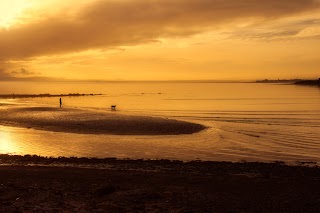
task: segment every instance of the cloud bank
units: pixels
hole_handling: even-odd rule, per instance
[[[126,0],[118,1],[115,0],[111,1],[96,1],[90,4],[71,16],[64,14],[69,14],[62,10],[59,16],[42,18],[37,21],[14,26],[7,30],[0,30],[0,61],[24,59],[29,57],[64,53],[94,49],[140,44],[153,41],[159,38],[193,35],[234,20],[245,18],[258,17],[264,19],[275,19],[313,10],[319,8],[319,2],[315,0],[210,0]],[[286,34],[295,34],[296,31],[285,30],[275,33]]]

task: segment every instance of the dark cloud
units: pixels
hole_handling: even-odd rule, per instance
[[[319,3],[315,0],[134,0],[122,1],[97,1],[81,10],[73,17],[68,17],[63,15],[63,10],[60,16],[45,18],[37,22],[17,26],[8,30],[4,30],[0,31],[0,60],[19,59],[42,55],[63,53],[98,48],[105,48],[126,45],[131,45],[153,41],[161,37],[184,36],[190,35],[201,32],[220,24],[240,18],[253,17],[259,17],[273,19],[319,8]],[[289,31],[283,33],[295,33]]]

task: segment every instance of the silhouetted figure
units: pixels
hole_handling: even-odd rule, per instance
[[[116,110],[116,105],[111,105],[111,110]]]
[[[60,98],[60,109],[62,106],[62,98]]]

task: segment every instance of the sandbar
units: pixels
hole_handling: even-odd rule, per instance
[[[125,135],[175,135],[196,133],[207,128],[204,126],[199,124],[176,120],[156,117],[140,116],[124,115],[116,111],[114,112],[107,111],[105,112],[85,110],[72,108],[38,107],[8,107],[0,110],[0,125],[4,125],[11,126],[58,132],[86,134],[102,134]]]

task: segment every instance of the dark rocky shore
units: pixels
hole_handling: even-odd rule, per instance
[[[289,166],[282,163],[242,163],[220,162],[187,162],[163,160],[133,160],[70,158],[47,158],[36,156],[20,156],[0,155],[1,164],[0,171],[0,212],[154,212],[317,212],[320,208],[320,171],[319,167]]]

